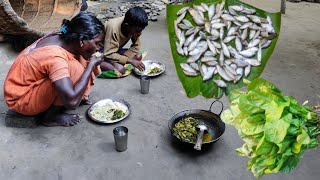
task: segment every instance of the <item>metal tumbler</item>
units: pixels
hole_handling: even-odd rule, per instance
[[[119,126],[115,128],[114,127],[113,131],[115,143],[115,147],[117,151],[121,152],[126,150],[127,149],[128,133],[128,128],[123,126]]]
[[[141,76],[140,77],[140,81],[141,93],[144,94],[148,94],[149,92],[150,81],[150,77],[146,76],[147,75],[143,75]]]

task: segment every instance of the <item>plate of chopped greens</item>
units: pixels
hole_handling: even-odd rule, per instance
[[[131,111],[130,108],[131,110],[129,103],[121,99],[103,99],[93,104],[88,110],[88,116],[94,121],[101,123],[109,124],[118,122],[123,120],[128,117]]]
[[[159,62],[158,62],[151,60],[143,60],[145,61],[141,61],[143,62],[145,66],[145,70],[143,71],[138,70],[140,69],[134,68],[134,73],[140,76],[141,75],[146,75],[150,77],[154,77],[159,75],[163,73],[165,70],[165,65]]]

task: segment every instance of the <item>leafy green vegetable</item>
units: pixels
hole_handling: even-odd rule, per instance
[[[293,170],[297,165],[304,151],[308,149],[317,147],[319,144],[317,137],[320,133],[320,128],[318,125],[318,118],[316,113],[309,107],[301,105],[292,97],[283,95],[281,91],[273,84],[263,79],[258,78],[249,83],[247,92],[236,90],[231,91],[229,98],[231,103],[230,108],[224,111],[221,116],[222,120],[227,123],[232,125],[237,129],[240,136],[245,142],[241,148],[236,149],[236,153],[242,156],[246,156],[250,158],[247,164],[247,169],[251,171],[258,178],[266,174],[282,172],[287,173]]]
[[[233,82],[227,82],[227,88],[225,89],[218,88],[212,79],[220,79],[220,76],[216,74],[213,78],[207,81],[203,81],[201,76],[191,77],[186,76],[183,72],[180,63],[185,63],[188,57],[179,55],[176,49],[177,48],[175,42],[177,38],[175,34],[174,25],[174,21],[178,18],[177,13],[180,9],[187,6],[191,6],[194,4],[198,5],[201,3],[205,3],[209,5],[214,4],[221,3],[223,0],[194,0],[194,1],[180,5],[167,5],[167,14],[166,16],[171,50],[175,65],[177,74],[185,90],[188,97],[194,97],[198,95],[201,95],[207,98],[220,98],[224,93],[228,95],[232,89],[239,89],[245,85],[242,81],[238,81],[235,85]],[[238,0],[225,0],[225,8],[234,5],[240,5],[252,9],[256,10],[256,14],[260,17],[266,18],[268,16],[272,19],[272,23],[276,33],[279,35],[280,34],[281,20],[281,13],[270,13],[257,8],[245,3]],[[262,58],[261,65],[257,67],[252,68],[252,70],[247,78],[248,80],[252,80],[260,76],[264,69],[266,65],[268,60],[272,54],[277,42],[279,36],[277,36],[272,42],[270,46],[262,51]],[[185,18],[186,19],[193,22],[192,18],[188,13]]]

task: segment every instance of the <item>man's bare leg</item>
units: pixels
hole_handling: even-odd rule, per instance
[[[101,63],[100,66],[102,71],[107,71],[116,69],[122,74],[126,73],[125,72],[125,69],[123,65],[119,63],[113,62],[115,63],[107,62],[109,61],[105,61]]]

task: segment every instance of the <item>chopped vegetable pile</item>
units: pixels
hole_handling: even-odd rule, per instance
[[[317,137],[320,133],[317,114],[310,108],[303,105],[299,105],[297,101],[292,97],[288,96],[284,96],[282,92],[273,84],[263,79],[258,78],[249,83],[247,92],[243,92],[238,90],[233,90],[229,96],[231,104],[230,109],[226,110],[222,113],[222,120],[227,123],[232,125],[237,129],[240,136],[245,142],[242,147],[236,150],[239,155],[249,157],[250,159],[247,164],[247,169],[251,171],[258,178],[265,174],[282,172],[287,173],[294,169],[297,165],[305,150],[317,147],[319,144]]]
[[[175,136],[184,141],[189,142],[195,142],[197,138],[197,133],[198,135],[196,128],[198,124],[199,126],[199,121],[191,117],[188,117],[184,119],[179,121],[180,122],[176,123],[173,129],[174,133]]]

